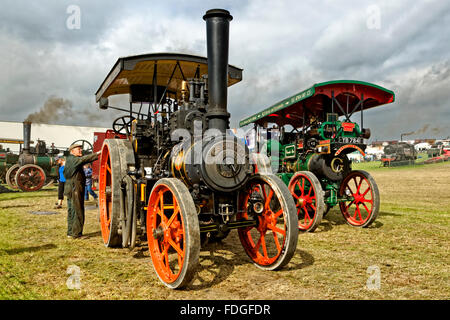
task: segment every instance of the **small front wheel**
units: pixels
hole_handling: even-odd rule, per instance
[[[10,188],[15,190],[18,189],[17,183],[15,177],[17,172],[20,167],[20,165],[18,164],[14,164],[14,165],[10,167],[6,173],[5,179],[7,184]]]
[[[256,220],[255,226],[238,229],[239,237],[245,251],[255,265],[264,270],[276,270],[281,268],[289,262],[295,253],[298,239],[298,220],[296,212],[296,208],[292,197],[286,185],[275,175],[256,174],[248,180],[247,188],[240,194],[240,209],[237,215],[237,219]]]
[[[187,188],[182,182],[177,179],[171,178],[165,178],[157,181],[151,192],[148,204],[147,215],[147,234],[148,246],[153,264],[153,266],[160,280],[168,287],[172,289],[182,288],[191,282],[195,274],[196,269],[199,262],[200,248],[200,231],[196,208],[192,197]]]
[[[299,171],[291,179],[288,188],[294,198],[296,205],[298,217],[298,226],[301,231],[313,232],[321,222],[325,208],[324,195],[320,182],[314,174],[308,171]]]

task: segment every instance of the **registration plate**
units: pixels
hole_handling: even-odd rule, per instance
[[[361,137],[338,137],[337,142],[347,144],[362,144],[364,143],[364,139]]]

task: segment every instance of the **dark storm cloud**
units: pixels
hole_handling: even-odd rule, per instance
[[[445,1],[358,1],[262,1],[111,1],[63,0],[31,2],[6,0],[0,14],[0,67],[3,71],[0,75],[0,120],[23,121],[28,114],[41,110],[51,95],[72,102],[73,115],[58,120],[65,124],[109,126],[118,114],[111,110],[100,112],[93,95],[118,57],[151,52],[178,52],[206,55],[204,11],[215,7],[229,9],[234,18],[230,26],[230,63],[244,69],[243,81],[230,88],[228,100],[232,126],[237,126],[239,120],[318,82],[340,79],[352,79],[373,82],[396,92],[395,104],[369,110],[365,116],[365,123],[380,140],[398,136],[404,132],[414,132],[427,125],[443,132],[450,121],[449,106],[449,78],[450,44],[447,39],[450,27],[450,4]],[[81,11],[81,29],[71,31],[66,25],[69,15],[66,11],[69,5],[78,5]],[[380,28],[369,28],[368,23],[374,3],[380,14]],[[115,103],[124,107],[128,99],[119,97]]]
[[[450,3],[441,1],[392,2],[382,1],[362,1],[353,5],[348,2],[331,3],[326,1],[318,4],[316,10],[322,12],[323,16],[310,25],[307,34],[302,33],[303,24],[292,23],[290,42],[285,46],[277,39],[273,40],[276,49],[271,47],[274,58],[267,60],[257,72],[261,76],[260,80],[246,85],[242,92],[251,111],[246,112],[246,117],[316,83],[329,80],[350,79],[372,82],[392,90],[396,93],[396,103],[369,110],[365,115],[365,126],[370,127],[376,138],[381,139],[399,138],[402,132],[418,131],[412,138],[421,138],[426,136],[443,137],[450,135],[449,118],[450,100],[448,70],[448,64],[450,60],[450,43],[448,39],[450,27]],[[367,9],[375,3],[380,15],[380,28],[372,28],[368,22],[371,12]],[[307,15],[314,18],[315,9],[310,8]],[[418,130],[428,124],[428,130]],[[234,118],[234,124],[238,125],[238,119]],[[297,32],[303,36],[297,37]]]
[[[391,5],[387,2],[379,2],[379,28],[370,25],[370,13],[366,13],[367,6],[363,6],[358,10],[349,15],[344,19],[331,23],[321,34],[314,46],[314,55],[311,60],[314,66],[339,73],[347,69],[356,71],[362,68],[379,69],[386,71],[389,67],[389,62],[400,56],[405,63],[417,63],[424,60],[440,58],[449,47],[447,28],[450,17],[450,3],[445,1],[416,1],[407,6],[401,5]],[[397,61],[401,65],[402,61]]]

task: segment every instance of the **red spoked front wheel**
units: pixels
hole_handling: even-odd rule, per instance
[[[200,249],[200,232],[197,212],[192,198],[187,188],[182,182],[177,179],[171,178],[165,178],[158,181],[154,186],[150,195],[147,212],[147,233],[148,245],[154,268],[160,280],[168,287],[174,289],[183,287],[190,283],[194,276],[199,259]]]
[[[18,189],[17,183],[15,178],[17,172],[20,167],[20,165],[18,164],[14,164],[14,165],[10,167],[6,173],[6,181],[8,185],[11,189]]]
[[[325,208],[324,195],[320,182],[314,174],[308,171],[299,171],[291,179],[288,188],[294,198],[296,204],[298,219],[298,224],[299,230],[311,232],[315,230],[321,222]]]
[[[274,175],[257,174],[249,180],[247,189],[241,195],[240,200],[241,208],[237,215],[237,219],[257,220],[256,226],[242,228],[238,230],[240,240],[247,254],[258,267],[267,270],[275,270],[280,268],[287,264],[295,253],[298,237],[298,221],[294,202],[285,184],[277,177]]]
[[[380,203],[379,191],[376,183],[372,176],[368,172],[360,170],[349,172],[340,185],[339,196],[348,199],[339,203],[340,209],[348,224],[358,227],[367,227],[374,222],[378,215]]]

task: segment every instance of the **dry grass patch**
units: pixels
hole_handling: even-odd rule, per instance
[[[300,234],[296,254],[287,267],[277,272],[265,272],[254,266],[246,255],[235,232],[222,242],[202,248],[198,273],[192,284],[185,290],[168,290],[158,279],[153,269],[146,243],[130,252],[128,249],[108,249],[103,246],[96,210],[87,210],[85,232],[89,238],[81,240],[67,240],[66,235],[66,209],[58,210],[58,214],[43,216],[29,214],[34,210],[53,210],[57,190],[49,189],[33,193],[0,194],[0,299],[257,299],[449,299],[449,252],[450,162],[410,168],[374,168],[370,170],[380,188],[381,208],[379,217],[371,227],[364,229],[355,228],[346,224],[338,209],[332,210],[323,220],[316,232]],[[71,264],[80,267],[80,290],[70,290],[65,283],[71,275],[66,271]],[[367,290],[368,266],[378,266],[381,278],[379,290]]]

